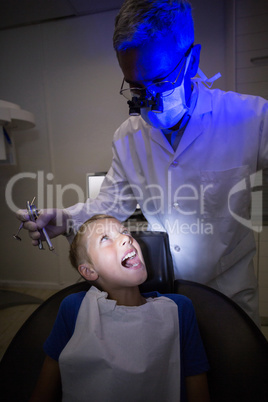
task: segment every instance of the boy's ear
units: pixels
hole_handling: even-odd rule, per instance
[[[78,266],[78,270],[81,275],[85,279],[89,281],[96,281],[98,278],[99,277],[97,273],[92,265],[87,263],[85,263]]]

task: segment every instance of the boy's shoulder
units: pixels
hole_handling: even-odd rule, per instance
[[[60,307],[61,310],[67,310],[71,309],[74,310],[79,309],[82,302],[87,292],[88,291],[80,291],[82,292],[73,293],[65,297],[62,301]]]

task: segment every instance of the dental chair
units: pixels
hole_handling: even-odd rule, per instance
[[[132,234],[141,246],[148,272],[148,279],[141,287],[142,292],[157,290],[161,293],[180,293],[191,299],[194,305],[201,335],[207,354],[210,365],[208,380],[211,398],[211,402],[268,402],[268,343],[258,328],[242,309],[225,296],[212,289],[198,283],[182,280],[174,280],[172,260],[169,248],[168,234],[161,232],[138,232]],[[37,380],[45,355],[42,349],[42,345],[49,334],[57,314],[60,303],[69,294],[89,289],[90,285],[86,281],[81,281],[58,292],[42,304],[28,319],[17,333],[0,362],[0,402],[24,402],[28,401]]]

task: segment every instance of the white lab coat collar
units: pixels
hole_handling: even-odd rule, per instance
[[[193,111],[193,116],[199,115],[200,116],[206,113],[211,112],[212,108],[212,95],[211,90],[207,89],[204,85],[199,83],[195,83],[198,87],[198,98],[196,106],[194,112]]]

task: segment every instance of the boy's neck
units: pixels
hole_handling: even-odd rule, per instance
[[[132,306],[138,306],[142,305],[146,303],[146,299],[142,296],[138,287],[133,287],[135,288],[119,289],[121,290],[115,289],[108,291],[109,299],[115,300],[117,303],[117,305]]]

